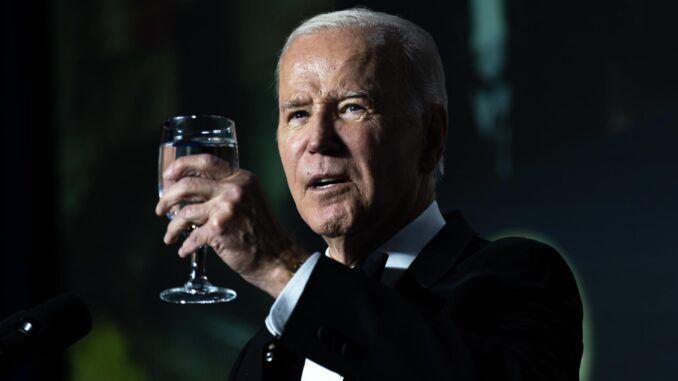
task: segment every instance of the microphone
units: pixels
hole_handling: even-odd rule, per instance
[[[84,302],[79,298],[71,294],[64,294],[55,297],[31,309],[14,313],[0,323],[0,370],[9,370],[32,358],[38,358],[47,356],[51,353],[63,350],[89,333],[92,324],[90,311]]]

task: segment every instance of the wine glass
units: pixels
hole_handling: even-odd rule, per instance
[[[237,142],[234,122],[226,117],[212,115],[190,115],[173,117],[164,122],[162,129],[162,138],[159,150],[158,176],[158,187],[160,197],[166,184],[161,175],[173,161],[182,156],[201,154],[210,154],[218,157],[225,161],[234,169],[238,169],[238,157]],[[160,297],[163,301],[181,304],[208,304],[232,301],[236,296],[236,292],[231,289],[213,286],[208,280],[206,274],[205,258],[209,247],[203,246],[191,255],[191,271],[188,281],[181,287],[166,289],[160,293]],[[167,213],[167,218],[172,219],[180,207],[189,203],[184,202]],[[185,232],[185,238],[198,226],[194,225]]]

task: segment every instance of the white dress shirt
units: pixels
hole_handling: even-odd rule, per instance
[[[382,245],[376,251],[389,254],[385,268],[403,270],[393,277],[394,272],[385,272],[381,282],[391,288],[396,283],[400,274],[407,269],[421,251],[442,228],[446,223],[440,211],[437,202],[433,201],[421,214]],[[274,302],[266,319],[265,324],[270,333],[276,336],[280,336],[308,281],[318,259],[321,254],[317,251],[300,267]],[[342,376],[306,358],[301,380],[306,381],[342,380]],[[329,256],[329,247],[326,251],[326,255]]]

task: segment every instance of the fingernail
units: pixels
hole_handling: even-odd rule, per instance
[[[185,250],[182,246],[178,251],[178,253],[179,257],[184,258],[186,255]]]
[[[163,178],[168,178],[170,175],[172,171],[173,166],[171,165],[163,171]]]

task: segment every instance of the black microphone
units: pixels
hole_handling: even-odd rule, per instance
[[[69,294],[64,294],[53,298],[31,309],[14,313],[0,323],[0,370],[8,370],[17,366],[30,359],[45,357],[66,348],[89,333],[92,324],[90,311],[84,302],[76,296]]]

